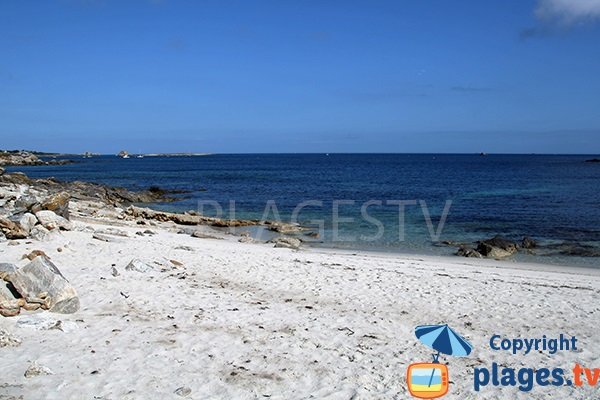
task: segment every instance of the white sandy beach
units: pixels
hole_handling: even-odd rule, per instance
[[[1,261],[15,263],[32,250],[44,250],[79,293],[82,308],[74,314],[64,315],[45,311],[23,312],[18,317],[0,318],[0,329],[22,343],[0,348],[0,399],[126,399],[181,398],[179,393],[193,399],[407,399],[406,368],[412,362],[430,362],[432,352],[418,341],[413,332],[416,325],[447,323],[471,341],[475,351],[467,358],[441,358],[450,369],[450,399],[545,398],[591,399],[598,391],[588,387],[535,387],[527,394],[515,388],[485,386],[480,393],[473,392],[473,368],[498,364],[512,367],[562,367],[569,370],[576,361],[587,367],[600,367],[600,337],[600,277],[597,270],[551,267],[474,259],[425,257],[329,250],[272,248],[272,244],[237,243],[237,237],[229,236],[223,240],[201,239],[175,233],[174,225],[165,223],[150,227],[157,235],[138,236],[134,233],[148,229],[127,221],[117,228],[129,236],[113,236],[114,243],[92,239],[92,231],[107,231],[109,220],[85,221],[75,219],[75,231],[55,233],[50,241],[19,240],[18,245],[0,244]],[[561,333],[578,336],[578,352],[559,352],[553,356],[537,353],[524,356],[490,350],[488,342],[495,333],[507,338],[557,336]],[[126,271],[124,267],[135,257],[154,267],[151,272]],[[34,363],[49,368],[53,374],[25,378],[24,373]],[[113,264],[120,275],[111,274]]]

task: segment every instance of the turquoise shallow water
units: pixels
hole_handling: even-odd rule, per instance
[[[289,220],[296,206],[307,200],[323,203],[305,207],[299,215],[298,222],[310,225],[312,220],[322,220],[325,227],[321,245],[433,254],[450,254],[455,249],[434,245],[430,229],[436,230],[446,202],[452,201],[439,239],[469,242],[500,234],[516,240],[528,235],[547,245],[569,244],[589,246],[591,253],[600,243],[600,164],[584,163],[590,156],[542,155],[491,155],[377,154],[250,154],[246,155],[213,155],[198,157],[153,157],[122,159],[110,155],[86,159],[76,157],[72,165],[10,168],[35,177],[53,176],[63,180],[86,180],[140,190],[155,185],[170,189],[183,189],[191,191],[186,198],[172,204],[157,204],[152,207],[177,211],[198,210],[199,201],[217,201],[227,214],[230,201],[235,201],[236,218],[262,218],[266,205],[271,204],[267,219],[276,218],[275,209],[282,219]],[[518,259],[535,262],[596,266],[600,259],[596,257],[577,257],[560,254],[564,247],[558,246],[546,256],[520,255]],[[368,215],[382,223],[383,233],[374,240],[366,240],[378,233],[378,225],[361,214],[361,207],[373,200],[367,209]],[[353,218],[352,222],[340,220],[338,229],[334,229],[335,200],[350,200],[355,202],[338,204],[338,213],[341,218]],[[403,230],[397,200],[406,201]],[[206,206],[205,211],[212,214],[214,208]],[[427,212],[432,226],[427,225]]]

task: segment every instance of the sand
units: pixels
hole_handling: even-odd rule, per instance
[[[82,307],[76,314],[64,315],[45,312],[22,312],[20,316],[0,319],[0,330],[21,344],[0,347],[0,399],[149,399],[153,398],[232,399],[410,399],[406,385],[406,367],[413,362],[430,362],[432,352],[418,341],[413,333],[416,325],[447,323],[472,343],[475,351],[467,358],[442,357],[450,372],[449,399],[496,398],[539,399],[554,398],[587,399],[597,396],[597,388],[535,387],[527,394],[514,387],[485,387],[478,393],[473,392],[473,369],[495,363],[516,368],[562,367],[569,370],[575,362],[600,369],[600,336],[600,276],[597,270],[468,259],[314,249],[295,250],[276,248],[271,244],[238,243],[237,237],[225,235],[223,240],[195,238],[174,232],[173,224],[144,227],[124,222],[118,228],[107,213],[103,219],[75,220],[75,230],[54,235],[49,242],[18,240],[19,245],[0,244],[0,262],[15,262],[32,250],[44,250],[78,291]],[[562,333],[578,337],[578,352],[535,353],[524,356],[490,349],[489,338],[496,333],[506,338],[556,336]],[[127,271],[125,267],[134,258],[154,267],[150,272]],[[44,367],[49,375],[23,376],[31,366]],[[93,232],[102,232],[114,241],[106,242],[92,238]],[[157,234],[141,236],[134,234],[149,228]],[[113,265],[119,274],[113,277]]]

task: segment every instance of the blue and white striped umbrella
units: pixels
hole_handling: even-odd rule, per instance
[[[423,343],[436,351],[450,356],[463,357],[469,355],[472,350],[472,345],[458,334],[446,324],[447,325],[426,325],[415,327],[415,333],[418,339]]]

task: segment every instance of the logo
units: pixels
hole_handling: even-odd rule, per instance
[[[446,365],[439,363],[439,358],[440,354],[445,354],[450,356],[461,357],[469,355],[472,350],[471,344],[458,334],[447,325],[432,325],[416,326],[415,331],[416,337],[424,344],[438,353],[433,353],[433,362],[429,363],[414,363],[409,366],[407,372],[407,384],[410,394],[414,397],[424,399],[432,399],[441,397],[447,394],[449,387],[449,371]]]

